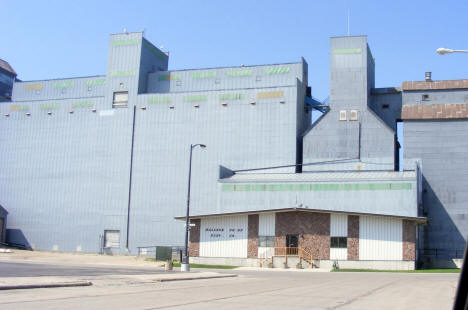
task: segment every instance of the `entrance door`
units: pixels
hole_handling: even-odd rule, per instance
[[[297,255],[298,251],[298,235],[287,235],[286,238],[286,244],[288,255]]]

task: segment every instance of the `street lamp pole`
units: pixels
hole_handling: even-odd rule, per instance
[[[438,48],[436,51],[438,54],[443,55],[450,53],[468,53],[468,50],[457,50],[446,48]]]
[[[189,259],[188,242],[189,233],[190,227],[190,221],[189,217],[190,211],[189,213],[190,207],[190,200],[191,178],[192,156],[193,149],[198,146],[202,148],[206,148],[206,145],[202,144],[198,144],[192,145],[191,143],[190,148],[189,171],[188,178],[188,182],[187,203],[186,214],[185,237],[185,253],[184,258],[182,263],[181,261],[181,271],[190,271]]]

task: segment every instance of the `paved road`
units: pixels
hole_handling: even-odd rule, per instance
[[[229,270],[230,273],[237,273],[239,277],[219,279],[167,282],[162,283],[147,281],[145,283],[136,281],[110,282],[108,274],[93,279],[94,286],[84,287],[6,291],[0,292],[0,309],[177,309],[259,309],[399,309],[451,309],[459,274],[412,274],[390,273],[318,273],[310,272]],[[123,268],[105,268],[100,272],[128,272]],[[94,267],[83,266],[84,269],[78,268],[75,272],[86,272]],[[43,266],[43,268],[57,271],[56,266]],[[141,272],[133,268],[129,272]],[[31,268],[26,263],[25,268]],[[150,270],[152,274],[158,271]]]
[[[126,267],[118,266],[81,265],[71,264],[52,264],[40,263],[18,262],[12,262],[0,261],[0,277],[21,277],[44,276],[90,276],[113,275],[138,274],[155,274],[166,272],[163,270],[151,268]]]

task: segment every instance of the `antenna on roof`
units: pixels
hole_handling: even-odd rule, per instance
[[[124,26],[123,31],[123,33],[127,33],[127,30]]]

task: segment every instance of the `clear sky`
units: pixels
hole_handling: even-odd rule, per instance
[[[0,0],[1,17],[0,22],[1,36],[0,57],[10,63],[17,72],[20,79],[29,80],[105,74],[108,39],[108,34],[121,32],[125,27],[129,32],[145,30],[145,37],[158,46],[164,46],[164,50],[170,52],[170,69],[201,68],[208,67],[278,63],[299,61],[301,56],[309,63],[309,82],[314,96],[320,99],[327,98],[329,91],[329,37],[347,35],[347,9],[350,13],[350,35],[366,35],[376,63],[376,87],[400,86],[403,80],[424,80],[424,71],[433,71],[433,79],[455,79],[468,78],[468,54],[455,54],[440,56],[435,53],[437,47],[468,49],[467,23],[468,1],[418,1],[355,1],[351,0],[309,1],[290,0],[286,1],[263,0],[237,1],[180,1],[176,0],[156,1],[87,1],[38,1]]]

